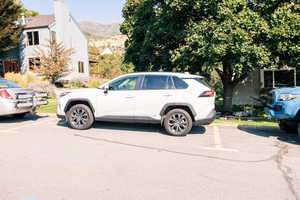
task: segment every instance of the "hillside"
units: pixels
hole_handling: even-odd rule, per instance
[[[79,25],[84,32],[86,33],[100,37],[108,37],[121,34],[119,28],[120,30],[120,23],[104,23],[93,21],[81,21],[80,20]]]
[[[126,36],[122,35],[114,35],[114,36],[103,38],[99,38],[91,36],[89,38],[89,42],[90,46],[98,47],[101,52],[107,48],[114,52],[123,52],[125,47],[125,42],[127,38]]]

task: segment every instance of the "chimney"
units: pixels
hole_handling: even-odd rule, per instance
[[[24,13],[22,13],[21,16],[21,25],[25,25],[26,23],[26,21]]]

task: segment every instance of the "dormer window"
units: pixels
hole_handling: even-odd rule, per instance
[[[27,32],[27,42],[28,42],[27,44],[28,46],[39,45],[39,33],[38,31],[34,31],[32,32]]]

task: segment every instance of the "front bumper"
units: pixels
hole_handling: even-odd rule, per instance
[[[265,112],[269,114],[271,118],[276,119],[278,121],[280,120],[293,119],[295,118],[298,110],[296,109],[295,108],[295,107],[285,103],[282,103],[278,104],[274,104],[273,106],[266,108],[265,107]]]
[[[64,120],[65,120],[65,115],[63,115],[57,114],[57,116],[56,114],[57,118]]]
[[[196,120],[194,123],[194,125],[208,125],[212,123],[213,123],[213,122],[216,118],[216,111],[214,110],[210,113],[208,114],[206,118]]]

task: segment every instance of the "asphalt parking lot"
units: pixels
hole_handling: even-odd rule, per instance
[[[9,118],[0,118],[0,200],[116,200],[152,200],[156,199],[173,200],[226,199],[224,200],[244,199],[300,200],[300,143],[295,135],[287,135],[274,128],[236,127],[217,125],[202,127],[195,127],[190,135],[183,137],[174,137],[166,135],[160,126],[149,125],[103,123],[96,123],[93,129],[85,131],[78,131],[67,128],[65,122],[59,120],[54,116],[28,116],[23,120],[16,120]]]

